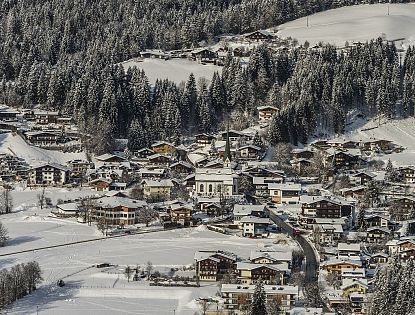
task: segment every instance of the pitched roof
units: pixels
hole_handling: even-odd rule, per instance
[[[153,187],[172,187],[174,186],[171,180],[170,179],[155,181],[157,180],[150,180],[147,179],[143,180],[143,184],[144,182],[146,186]]]
[[[251,261],[260,258],[266,258],[275,261],[284,261],[291,262],[292,258],[292,251],[288,251],[281,252],[283,251],[251,251],[250,258],[249,258]]]
[[[52,167],[60,170],[65,172],[70,170],[69,168],[63,165],[56,163],[45,163],[38,166],[31,168],[33,169],[37,169],[45,167]]]
[[[236,204],[234,205],[233,214],[236,215],[249,215],[253,212],[264,212],[265,210],[265,205],[246,205]]]
[[[110,159],[115,158],[122,160],[126,160],[123,157],[113,154],[106,153],[96,157],[97,160],[101,161],[105,161]]]
[[[271,224],[271,223],[270,219],[266,218],[262,218],[254,216],[251,216],[249,215],[244,217],[239,221],[242,223],[249,223],[266,224]]]
[[[124,197],[109,197],[105,196],[98,199],[97,198],[96,205],[98,206],[105,207],[103,208],[108,207],[112,208],[122,206],[130,208],[138,208],[143,207],[147,205],[147,202],[142,200],[138,200]]]

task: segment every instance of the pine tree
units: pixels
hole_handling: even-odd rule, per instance
[[[180,112],[182,120],[182,123],[185,129],[192,133],[195,128],[196,128],[197,124],[197,91],[195,78],[192,72],[187,80],[184,91],[182,97],[180,105]]]
[[[128,149],[131,151],[135,151],[144,147],[147,145],[146,137],[141,124],[138,119],[134,119],[136,120],[133,120],[130,127],[128,131]]]
[[[214,117],[216,116],[212,109],[211,100],[209,96],[206,84],[202,83],[197,101],[198,115],[199,131],[204,132],[208,132],[208,133],[212,131],[214,127]]]
[[[249,315],[267,315],[267,312],[266,295],[264,287],[262,281],[260,281],[255,285],[255,290],[253,294],[252,299],[250,311]]]
[[[366,227],[365,217],[366,215],[366,210],[365,206],[362,206],[359,211],[358,213],[357,222],[357,226],[359,230],[360,231],[364,231]]]

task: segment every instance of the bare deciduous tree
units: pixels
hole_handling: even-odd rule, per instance
[[[46,202],[45,189],[45,188],[44,186],[42,190],[37,196],[38,201],[38,205],[39,205],[41,210],[42,210]]]
[[[127,266],[124,271],[124,273],[129,283],[131,277],[134,272],[134,268],[133,270],[130,266]]]
[[[144,191],[141,185],[135,185],[132,189],[130,193],[130,198],[135,199],[142,200],[144,197]]]
[[[108,225],[105,219],[106,218],[100,218],[97,222],[97,228],[103,235],[104,237],[107,233],[108,229]]]
[[[148,227],[150,222],[157,218],[158,216],[158,212],[154,210],[155,209],[149,207],[145,207],[139,212],[138,216],[138,220],[141,224],[142,223],[146,224],[146,227]]]
[[[198,302],[199,307],[202,315],[206,315],[207,310],[208,312],[209,305],[208,301],[205,299],[199,299]]]
[[[11,213],[13,206],[12,198],[10,193],[10,189],[7,187],[6,186],[0,195],[0,214],[4,214]]]
[[[148,261],[146,265],[146,268],[145,268],[147,275],[147,279],[149,280],[151,276],[152,272],[154,269],[153,265],[151,261]]]
[[[5,246],[8,239],[9,239],[8,232],[8,231],[0,221],[0,247],[4,247]]]

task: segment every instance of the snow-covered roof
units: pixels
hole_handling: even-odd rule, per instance
[[[36,136],[46,134],[55,136],[59,136],[59,132],[55,131],[50,131],[44,130],[46,131],[31,131],[25,132],[25,135],[30,137],[31,136]]]
[[[291,295],[297,295],[298,293],[298,288],[297,286],[285,285],[264,285],[264,289],[266,294],[268,295],[272,295],[272,293],[278,294]],[[232,293],[236,292],[241,293],[246,293],[253,294],[255,290],[255,285],[232,284],[222,284],[221,287],[221,292],[224,293]]]
[[[125,197],[109,197],[105,196],[100,198],[96,200],[96,205],[102,207],[108,207],[112,208],[122,206],[130,208],[139,208],[143,207],[147,205],[146,201],[127,198]]]
[[[338,243],[337,248],[338,251],[343,251],[360,252],[361,250],[361,244],[357,243],[356,244],[352,243],[353,244],[342,243]]]
[[[157,180],[150,180],[147,179],[143,180],[144,185],[150,187],[172,187],[174,186],[171,180],[169,179],[161,180],[155,181]]]
[[[271,190],[275,190],[294,191],[301,191],[301,184],[291,183],[283,183],[285,184],[277,183],[269,183],[268,185],[268,189]]]
[[[274,264],[256,264],[249,262],[237,262],[236,270],[253,270],[264,267],[270,269],[278,271],[287,271],[289,270],[289,266],[287,262],[280,262],[282,263],[276,265]]]
[[[192,169],[193,169],[193,166],[189,163],[185,161],[179,161],[170,165],[170,168],[180,165],[181,165],[187,168]]]
[[[344,290],[348,288],[357,284],[366,288],[368,288],[367,279],[343,279],[343,283],[341,287],[342,290]],[[342,271],[343,273],[343,270]]]
[[[197,181],[218,182],[222,182],[226,184],[232,184],[233,186],[233,180],[239,177],[239,176],[232,171],[232,169],[225,168],[217,169],[209,169],[203,168],[205,169],[198,168],[200,169],[196,169],[196,172],[195,179]]]
[[[374,227],[370,227],[366,229],[367,232],[380,231],[384,232],[385,233],[390,234],[391,232],[388,227],[372,226]]]
[[[251,251],[250,258],[251,261],[260,258],[266,258],[275,261],[285,261],[290,263],[292,259],[292,251],[287,251],[281,252],[283,251]]]
[[[246,145],[239,148],[238,151],[239,151],[249,148],[253,149],[257,151],[260,151],[261,149],[260,147],[250,144],[248,145]]]
[[[269,224],[271,223],[270,219],[266,218],[262,218],[254,216],[251,216],[249,215],[244,217],[239,221],[242,223],[247,223],[264,224]]]
[[[58,169],[65,172],[70,170],[69,168],[63,165],[56,163],[45,163],[38,166],[31,168],[33,169],[37,169],[46,167],[50,167]]]
[[[255,34],[255,33],[259,33],[265,36],[272,36],[274,35],[270,32],[266,30],[257,30],[255,31],[250,33],[245,35],[245,36],[249,36]]]
[[[151,145],[153,148],[159,146],[163,145],[167,145],[172,147],[176,147],[171,143],[166,141],[159,141],[157,142],[156,142]]]
[[[56,207],[61,210],[63,211],[67,211],[69,212],[74,211],[78,211],[79,209],[79,207],[77,203],[65,203],[61,204],[58,204]]]
[[[329,260],[321,263],[322,266],[328,266],[340,264],[345,263],[343,264],[348,264],[360,267],[362,266],[362,262],[360,260],[348,259],[341,259],[333,258]]]
[[[163,175],[166,171],[166,170],[162,168],[153,169],[141,168],[143,169],[139,169],[139,171],[138,171],[140,175],[147,174],[152,175],[150,174],[157,175]]]
[[[96,157],[97,160],[101,161],[105,161],[110,159],[115,158],[122,160],[126,160],[123,157],[113,154],[106,153]]]
[[[234,207],[233,211],[234,215],[244,215],[248,216],[249,215],[253,212],[264,212],[265,210],[265,205],[247,205],[235,204]]]

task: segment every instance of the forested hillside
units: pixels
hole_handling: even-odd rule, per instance
[[[331,90],[341,90],[341,98],[335,101],[341,106],[352,98],[355,105],[362,100],[368,77],[375,81],[377,75],[387,72],[394,75],[383,78],[383,85],[391,85],[390,99],[396,99],[396,53],[393,48],[383,47],[381,52],[373,51],[365,60],[359,48],[350,58],[359,59],[362,66],[355,71],[365,71],[364,75],[359,76],[359,92],[350,91],[351,85],[343,85],[345,81],[333,80],[339,73],[356,82],[354,73],[350,74],[352,60],[341,56],[336,57],[333,49],[327,48],[327,57],[310,54],[299,58],[299,51],[273,56],[262,47],[254,54],[248,69],[242,69],[238,62],[228,59],[222,77],[216,74],[209,86],[202,83],[198,88],[191,78],[185,88],[169,82],[158,82],[152,95],[145,75],[137,70],[131,70],[126,74],[117,63],[137,55],[139,51],[148,48],[172,49],[195,46],[201,41],[210,42],[218,35],[225,33],[241,33],[272,26],[311,13],[327,9],[362,2],[354,1],[309,0],[305,1],[283,0],[219,0],[193,1],[189,0],[139,1],[80,0],[76,1],[50,0],[46,1],[6,0],[0,2],[0,101],[9,105],[30,107],[42,103],[45,108],[54,109],[73,114],[82,129],[89,133],[99,132],[101,142],[93,145],[95,151],[105,151],[113,137],[130,137],[133,149],[156,139],[168,138],[177,142],[183,133],[212,130],[221,122],[223,112],[231,113],[235,120],[243,114],[246,119],[255,107],[270,97],[280,103],[279,96],[283,91],[285,102],[298,104],[286,106],[281,114],[291,118],[294,113],[298,114],[294,126],[307,126],[304,132],[287,136],[276,129],[274,139],[303,141],[317,121],[309,113],[317,108],[306,105],[298,105],[300,101],[311,102],[324,96],[324,101],[332,97]],[[317,75],[313,63],[322,58],[320,71]],[[298,88],[311,89],[315,94],[298,93]],[[412,87],[410,73],[405,88],[409,91]],[[312,82],[315,75],[320,80],[307,87],[306,82]],[[381,58],[382,65],[367,58]],[[342,125],[334,122],[334,129],[338,130]],[[330,86],[323,85],[324,78],[330,82]]]

